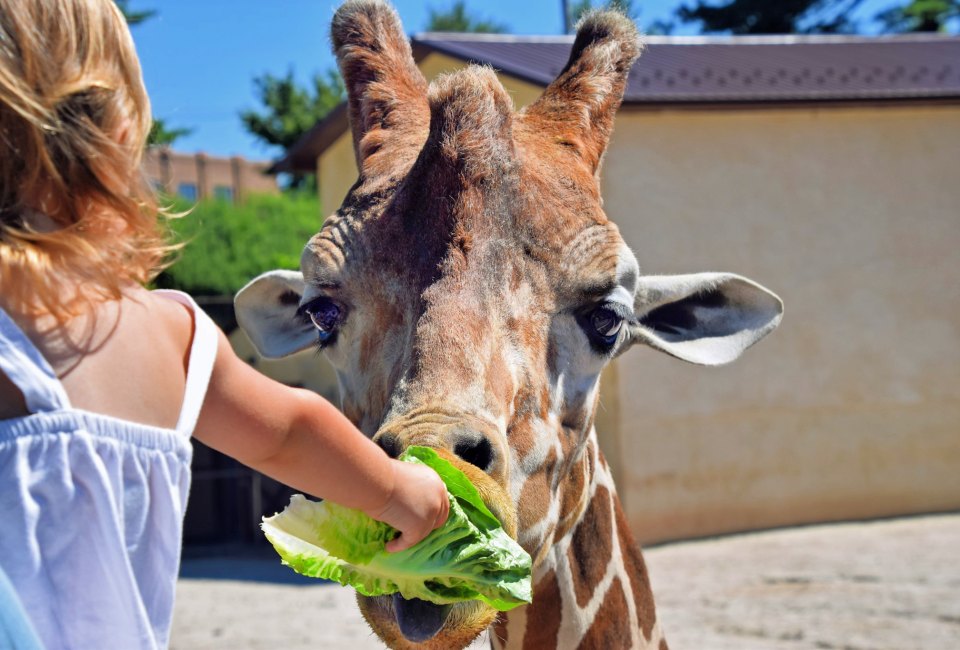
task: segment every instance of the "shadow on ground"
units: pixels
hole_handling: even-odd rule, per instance
[[[185,549],[180,569],[179,578],[190,580],[225,580],[300,586],[319,586],[333,584],[329,581],[302,576],[283,564],[280,558],[271,547],[225,546],[216,547],[197,547]]]
[[[960,650],[960,513],[865,522],[829,524],[662,545],[648,550],[646,557],[660,620],[672,648],[679,650],[934,650]],[[188,549],[178,587],[170,650],[317,650],[385,650],[358,612],[354,590],[297,576],[267,547],[261,550]],[[472,649],[490,648],[486,635]],[[303,589],[310,584],[324,588]]]

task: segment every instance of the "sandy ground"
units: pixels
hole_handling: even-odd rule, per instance
[[[960,514],[816,526],[665,545],[645,550],[659,610],[672,650],[960,650]],[[171,645],[174,650],[215,650],[383,649],[364,624],[353,602],[352,589],[301,579],[269,556],[186,559],[178,589]]]

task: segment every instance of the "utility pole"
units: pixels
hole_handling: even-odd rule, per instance
[[[569,0],[561,0],[562,9],[563,15],[563,26],[564,34],[568,34],[571,33]]]

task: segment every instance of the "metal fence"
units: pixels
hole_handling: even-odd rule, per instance
[[[283,509],[295,491],[194,440],[193,480],[184,525],[184,547],[233,544],[254,545],[266,543],[259,529],[261,517],[271,515]]]

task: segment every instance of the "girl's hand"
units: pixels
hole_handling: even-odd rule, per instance
[[[385,522],[400,531],[400,535],[387,543],[386,548],[388,552],[402,551],[418,543],[432,531],[446,521],[449,511],[449,505],[446,487],[437,474],[431,469],[423,465],[392,460],[390,464],[394,474],[393,490],[391,496],[380,512],[367,512],[372,518]]]

